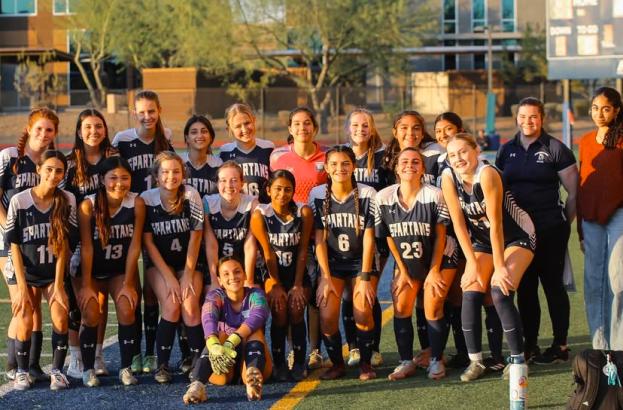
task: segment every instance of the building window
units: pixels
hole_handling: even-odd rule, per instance
[[[502,0],[501,5],[501,21],[502,31],[507,32],[514,32],[516,27],[515,16],[515,0]]]
[[[36,0],[0,0],[0,15],[32,15],[36,14]]]
[[[457,23],[457,0],[442,0],[443,7],[442,22],[442,34],[456,34],[458,26]],[[457,65],[456,61],[457,57],[456,54],[443,54],[443,70],[455,70]],[[456,40],[443,40],[443,46],[456,46]]]
[[[487,25],[487,14],[486,10],[487,2],[486,0],[472,0],[472,31],[474,28],[481,27]]]
[[[53,14],[71,14],[76,13],[77,6],[78,0],[54,0],[54,7]]]

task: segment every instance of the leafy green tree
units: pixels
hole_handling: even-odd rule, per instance
[[[502,62],[501,73],[505,82],[514,83],[519,78],[528,83],[538,83],[547,79],[547,70],[546,41],[545,32],[540,26],[536,25],[527,24],[520,42],[521,46],[521,51],[519,54],[518,61],[511,61],[505,53]]]

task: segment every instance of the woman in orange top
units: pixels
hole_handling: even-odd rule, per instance
[[[593,347],[602,350],[623,350],[623,115],[621,95],[614,89],[607,87],[601,87],[594,92],[590,112],[597,129],[584,135],[580,142],[580,185],[578,193],[578,231],[582,248],[585,253],[584,286],[585,303]]]

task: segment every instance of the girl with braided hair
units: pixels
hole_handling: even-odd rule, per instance
[[[360,380],[367,380],[375,378],[376,374],[371,366],[371,359],[375,325],[372,313],[378,280],[378,274],[373,269],[375,247],[374,224],[376,191],[370,187],[356,182],[353,173],[356,161],[355,154],[349,147],[335,146],[326,153],[325,169],[329,177],[327,184],[316,187],[310,193],[309,203],[314,212],[316,229],[315,234],[316,254],[321,273],[316,298],[320,311],[323,340],[333,364],[321,377],[326,380],[336,379],[345,375],[345,368],[338,322],[342,294],[346,286],[351,287],[354,303],[354,313],[358,345],[360,353]]]
[[[73,195],[59,188],[64,176],[67,165],[65,156],[60,151],[48,150],[42,154],[36,170],[41,180],[36,186],[14,195],[9,206],[6,227],[6,238],[10,246],[9,260],[3,270],[12,295],[12,309],[16,324],[15,346],[17,362],[17,370],[13,386],[18,390],[25,390],[31,388],[31,379],[28,374],[29,368],[29,356],[33,324],[33,310],[40,306],[42,294],[49,304],[52,327],[53,364],[50,374],[50,389],[55,390],[68,388],[69,383],[62,370],[67,350],[68,302],[64,287],[64,279],[70,251],[77,242],[77,224],[75,199]]]
[[[593,348],[604,350],[623,350],[623,239],[623,157],[623,106],[621,95],[614,88],[602,87],[596,90],[593,98],[590,112],[597,129],[583,136],[579,144],[580,179],[577,204],[578,230],[582,248],[585,254],[585,272],[584,283],[586,309]]]
[[[4,233],[9,202],[14,195],[27,189],[36,186],[39,181],[39,176],[36,171],[37,165],[44,151],[54,148],[54,141],[58,132],[59,120],[55,112],[47,108],[39,108],[31,111],[28,117],[28,124],[19,138],[16,146],[3,149],[0,154],[0,267],[5,267],[10,246],[4,240]],[[42,321],[40,309],[36,308],[33,314],[33,327],[30,357],[30,376],[37,380],[46,380],[50,377],[42,371],[39,362],[43,338],[41,323]],[[7,376],[10,380],[14,380],[17,367],[15,352],[15,321],[13,318],[8,326],[7,349]],[[9,295],[12,299],[11,287],[9,285]]]

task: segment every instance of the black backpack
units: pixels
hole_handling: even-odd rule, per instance
[[[606,355],[609,353],[612,361],[617,367],[619,379],[623,379],[623,352],[607,352],[597,350],[587,349],[575,356],[572,363],[572,368],[575,385],[574,390],[570,396],[567,406],[567,410],[586,410],[590,409],[607,410],[623,410],[623,389],[620,385],[612,386],[608,385],[608,377],[604,374],[603,369],[607,362]]]

